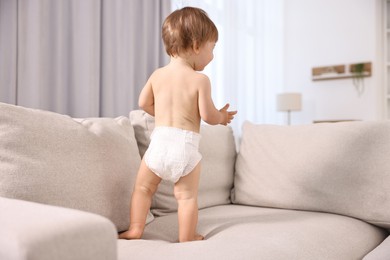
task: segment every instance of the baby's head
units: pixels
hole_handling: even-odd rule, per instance
[[[206,12],[201,9],[192,7],[185,7],[175,11],[168,16],[163,23],[162,32],[162,37],[166,51],[171,56],[175,56],[183,54],[192,49],[201,47],[204,44],[209,41],[217,42],[218,38],[218,31],[215,25],[208,16]]]

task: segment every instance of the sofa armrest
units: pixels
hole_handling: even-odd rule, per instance
[[[390,255],[390,236],[388,236],[383,242],[369,253],[362,259],[364,260],[379,260],[388,259]]]
[[[0,233],[0,259],[22,260],[27,259],[35,260],[64,259],[117,259],[117,234],[116,229],[112,222],[105,218],[94,214],[76,210],[46,205],[19,200],[4,198],[0,197],[0,222],[1,226]]]

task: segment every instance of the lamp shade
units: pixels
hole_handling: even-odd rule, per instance
[[[301,99],[302,101],[301,93],[283,93],[277,95],[277,111],[297,111],[301,110],[302,106],[302,104]]]

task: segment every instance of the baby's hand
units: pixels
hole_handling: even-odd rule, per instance
[[[230,105],[227,103],[223,108],[219,110],[221,112],[222,116],[222,122],[219,124],[225,125],[229,124],[234,119],[234,115],[237,114],[237,111],[227,111]]]

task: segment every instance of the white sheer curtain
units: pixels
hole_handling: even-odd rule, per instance
[[[68,114],[75,117],[127,115],[130,110],[138,107],[138,95],[150,73],[159,66],[165,65],[168,59],[163,47],[160,35],[162,21],[170,13],[170,2],[166,0],[117,0],[113,1],[97,0],[0,0],[0,101],[10,103]]]
[[[283,0],[172,0],[172,10],[187,6],[193,6],[203,8],[215,23],[219,31],[219,39],[214,52],[215,58],[204,72],[210,77],[212,84],[213,98],[217,107],[221,107],[228,101],[231,105],[231,109],[238,109],[238,114],[232,126],[239,134],[242,123],[246,120],[258,123],[274,124],[280,122],[280,115],[276,110],[276,94],[283,89]]]

